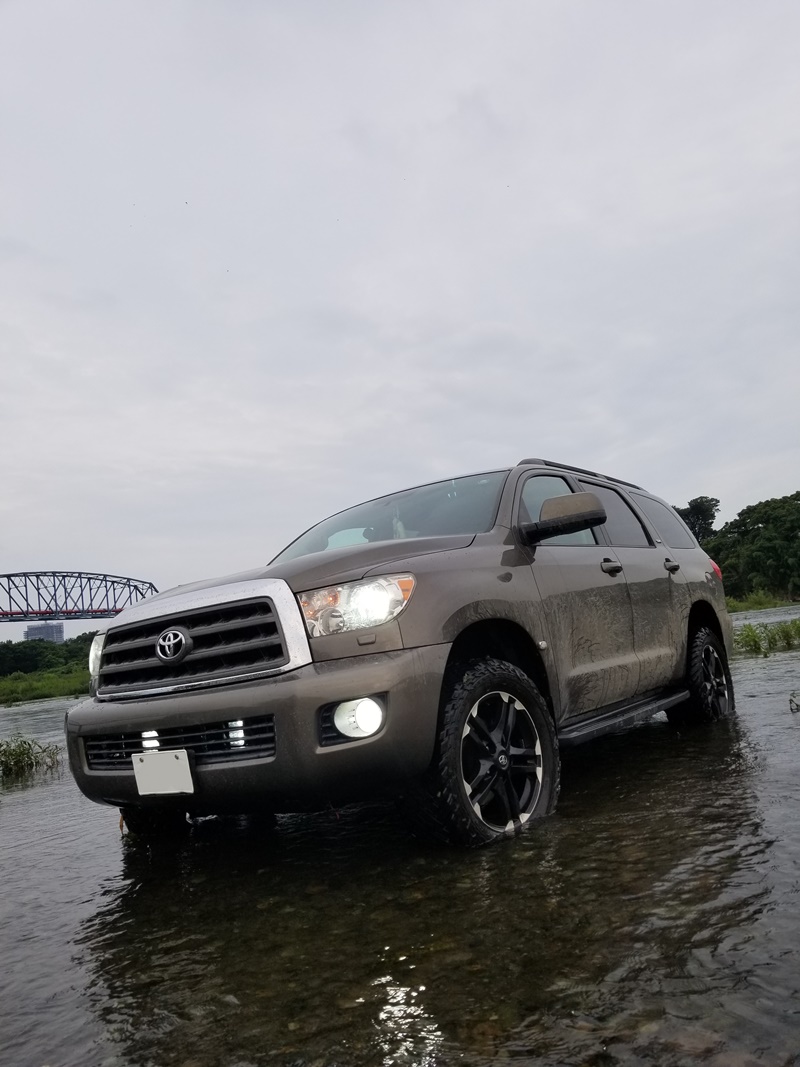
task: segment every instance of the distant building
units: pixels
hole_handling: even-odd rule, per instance
[[[63,622],[42,622],[28,626],[24,632],[24,640],[43,640],[58,644],[64,643],[64,626]]]

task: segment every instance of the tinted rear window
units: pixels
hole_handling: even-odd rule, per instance
[[[595,493],[605,508],[607,515],[607,521],[600,528],[604,530],[612,545],[623,547],[652,547],[649,538],[639,518],[619,493],[609,487],[591,483],[582,483],[587,490]]]

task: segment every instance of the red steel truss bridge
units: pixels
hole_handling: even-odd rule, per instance
[[[14,622],[112,618],[125,608],[158,591],[151,582],[113,575],[70,572],[47,571],[9,574],[0,574],[0,622]]]

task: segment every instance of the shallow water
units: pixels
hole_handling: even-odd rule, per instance
[[[739,612],[733,613],[730,617],[736,629],[747,623],[756,624],[762,623],[769,624],[800,618],[800,604],[792,604],[781,607],[757,610],[758,611]]]
[[[21,785],[0,787],[0,1063],[5,1067],[200,1067],[500,1064],[681,1065],[700,1062],[719,1067],[800,1064],[800,790],[797,771],[800,716],[789,712],[789,692],[800,688],[800,651],[734,663],[739,714],[724,724],[679,737],[661,719],[566,754],[559,812],[520,840],[475,853],[424,845],[409,837],[391,810],[373,807],[282,820],[274,834],[240,822],[205,821],[178,845],[151,847],[120,835],[117,814],[81,798],[65,769]],[[18,726],[43,740],[60,740],[66,700],[0,710],[0,737]]]

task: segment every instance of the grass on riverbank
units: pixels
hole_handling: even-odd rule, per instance
[[[88,669],[83,667],[65,666],[49,671],[44,671],[27,674],[16,672],[0,679],[0,705],[6,705],[34,700],[77,695],[88,693],[90,679]]]
[[[760,589],[749,594],[746,598],[739,600],[732,597],[726,597],[727,609],[731,613],[762,610],[790,606],[789,602],[775,597],[771,594]]]
[[[789,650],[800,646],[800,617],[790,620],[770,624],[764,623],[755,624],[746,623],[734,631],[734,648],[738,651],[746,653],[767,655],[775,651]]]
[[[39,769],[51,770],[59,763],[59,747],[55,744],[42,744],[35,740],[26,738],[16,732],[9,740],[0,740],[0,775],[4,778],[18,778]]]

